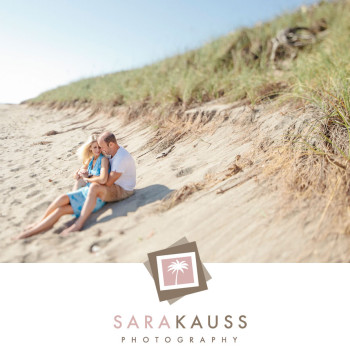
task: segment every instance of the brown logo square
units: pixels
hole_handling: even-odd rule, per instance
[[[211,278],[202,263],[200,259],[197,246],[195,242],[188,242],[185,238],[170,247],[165,249],[153,252],[148,254],[149,260],[144,263],[154,279],[158,295],[160,301],[168,300],[170,304],[174,302],[185,295],[194,293],[208,289],[206,281]]]

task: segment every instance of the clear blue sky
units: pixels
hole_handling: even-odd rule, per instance
[[[44,91],[82,78],[139,67],[202,45],[241,26],[251,26],[260,21],[268,20],[284,12],[293,10],[303,4],[310,4],[318,1],[312,0],[182,0],[143,0],[84,0],[0,0],[0,103],[16,103],[35,96]]]

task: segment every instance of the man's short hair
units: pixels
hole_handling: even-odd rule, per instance
[[[101,135],[104,142],[108,144],[107,145],[111,142],[117,144],[117,142],[116,138],[114,134],[110,132],[108,132],[106,133]]]

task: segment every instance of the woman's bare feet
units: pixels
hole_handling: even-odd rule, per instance
[[[27,229],[23,231],[18,235],[13,237],[11,237],[12,242],[13,241],[16,241],[21,239],[29,237],[30,235],[28,237],[27,232],[28,234],[29,228],[27,231]]]
[[[60,236],[66,237],[67,236],[72,232],[76,232],[81,230],[82,226],[78,225],[76,224],[78,223],[74,223],[74,224],[64,230],[60,233]]]
[[[20,239],[20,235],[15,236],[11,237],[11,241],[16,241]]]

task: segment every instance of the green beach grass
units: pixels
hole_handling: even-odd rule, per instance
[[[246,98],[253,104],[266,95],[279,94],[289,96],[303,96],[306,100],[314,98],[312,93],[314,89],[323,88],[333,92],[340,88],[338,78],[346,77],[349,71],[349,55],[347,51],[350,41],[350,5],[348,1],[323,2],[311,7],[300,9],[292,13],[286,13],[270,21],[251,28],[241,28],[225,36],[219,38],[197,49],[139,68],[80,80],[45,92],[36,97],[24,102],[32,104],[44,104],[64,107],[84,103],[109,106],[128,105],[142,101],[150,105],[182,104],[186,107],[222,97],[227,103]],[[278,75],[269,61],[270,42],[279,30],[296,26],[312,26],[323,18],[327,21],[328,31],[326,37],[315,44],[300,51],[297,58],[286,67],[278,70]]]

